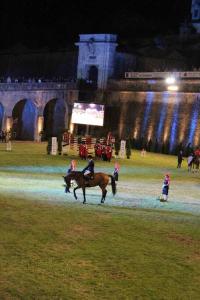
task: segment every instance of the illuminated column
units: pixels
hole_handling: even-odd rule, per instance
[[[69,130],[72,135],[74,132],[74,123],[71,123],[70,121],[70,126]]]
[[[40,142],[41,140],[41,133],[43,130],[44,121],[44,117],[40,115],[37,117],[37,119],[35,129],[35,131],[34,140]]]
[[[12,129],[13,123],[13,118],[10,116],[5,116],[4,119],[3,130],[8,131],[10,131]]]

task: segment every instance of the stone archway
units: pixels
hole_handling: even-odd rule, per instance
[[[89,67],[88,75],[88,79],[91,84],[95,87],[97,87],[98,81],[98,67],[94,65],[93,65]]]
[[[34,140],[37,115],[37,108],[30,100],[24,99],[16,103],[14,107],[12,112],[13,122],[13,132],[17,140]]]
[[[44,118],[44,137],[47,138],[54,136],[59,136],[57,135],[62,134],[65,128],[66,120],[65,121],[66,111],[66,107],[64,101],[65,100],[53,99],[46,104],[43,114]]]
[[[4,110],[4,108],[2,104],[0,102],[0,130],[2,130],[3,124]]]

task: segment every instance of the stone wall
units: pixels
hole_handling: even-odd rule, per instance
[[[15,129],[17,139],[33,140],[38,138],[39,131],[42,131],[44,124],[44,129],[46,132],[46,137],[56,134],[69,127],[71,112],[73,104],[78,98],[78,91],[74,83],[12,83],[8,84],[0,83],[0,121],[1,129],[6,130]]]
[[[167,144],[170,152],[174,152],[177,146],[181,143],[186,145],[190,143],[195,146],[200,145],[200,93],[174,92],[169,92],[165,91],[161,92],[144,91],[140,92],[134,91],[120,91],[108,90],[103,93],[99,93],[94,97],[89,100],[105,104],[105,114],[104,127],[102,128],[91,126],[91,133],[98,135],[106,135],[109,130],[116,136],[120,138],[125,138],[129,137],[137,141],[142,140],[146,145],[150,140],[153,144],[158,143],[161,148],[163,144]]]

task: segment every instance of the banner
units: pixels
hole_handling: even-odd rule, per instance
[[[126,154],[126,141],[125,140],[121,140],[120,149],[120,156],[121,158],[125,158]]]
[[[57,137],[52,137],[51,153],[51,155],[57,155],[58,145],[57,141]]]

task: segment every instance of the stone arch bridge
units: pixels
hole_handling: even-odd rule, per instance
[[[17,139],[26,140],[38,140],[40,131],[44,131],[46,137],[59,134],[64,128],[68,128],[69,124],[69,118],[73,102],[78,99],[78,91],[74,82],[42,82],[40,83],[0,83],[0,130],[4,130],[9,131],[12,127]]]

